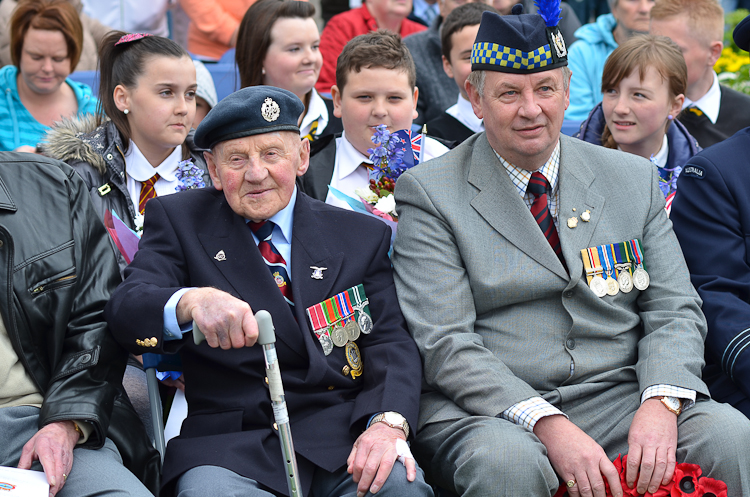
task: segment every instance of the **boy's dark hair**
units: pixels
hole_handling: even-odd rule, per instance
[[[355,37],[346,44],[338,58],[336,70],[336,84],[341,93],[346,84],[349,73],[354,72],[359,72],[364,68],[370,69],[379,68],[402,71],[407,74],[410,87],[414,89],[416,82],[416,71],[412,56],[399,35],[383,29]]]
[[[263,64],[269,47],[271,43],[271,30],[276,21],[283,18],[298,18],[303,19],[312,18],[315,13],[315,8],[312,3],[302,1],[260,0],[251,6],[245,14],[239,27],[236,46],[235,59],[239,71],[242,88],[263,84]]]
[[[146,71],[146,63],[151,57],[160,56],[179,58],[191,58],[186,50],[172,40],[158,36],[149,36],[131,41],[117,44],[121,37],[128,33],[118,31],[112,31],[103,38],[99,50],[99,68],[100,82],[98,95],[97,118],[98,124],[102,123],[106,116],[114,123],[121,136],[124,148],[123,152],[127,152],[132,134],[127,118],[117,107],[114,100],[114,89],[119,85],[131,89],[137,87],[138,80]],[[183,158],[188,150],[183,146]]]
[[[498,10],[491,6],[483,3],[467,3],[456,8],[447,16],[442,25],[441,32],[441,48],[442,54],[450,63],[450,53],[453,47],[452,40],[452,35],[460,31],[467,26],[472,26],[480,24],[483,12],[488,11],[499,14]]]

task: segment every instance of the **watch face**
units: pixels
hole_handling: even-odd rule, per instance
[[[403,417],[397,413],[393,412],[388,412],[384,413],[384,419],[388,424],[393,425],[399,425],[403,423]]]

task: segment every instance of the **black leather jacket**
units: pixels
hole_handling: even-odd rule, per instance
[[[120,280],[108,236],[93,210],[86,186],[71,168],[60,162],[31,154],[4,152],[0,154],[0,282],[0,311],[15,351],[44,398],[39,419],[39,426],[62,420],[86,420],[94,427],[93,432],[84,445],[93,449],[100,448],[108,436],[116,443],[126,466],[154,492],[158,486],[159,456],[150,445],[142,424],[123,392],[121,384],[127,355],[110,334],[103,316],[103,309]]]

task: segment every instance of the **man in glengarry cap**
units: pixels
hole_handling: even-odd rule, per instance
[[[472,70],[466,88],[476,116],[484,120],[486,129],[447,154],[403,173],[395,189],[400,223],[393,256],[397,292],[404,316],[423,356],[425,382],[414,454],[438,484],[464,496],[515,495],[552,495],[562,483],[570,496],[605,496],[605,481],[615,497],[624,493],[613,459],[628,454],[625,486],[651,492],[672,480],[676,461],[700,464],[703,474],[727,482],[730,495],[750,495],[750,423],[731,407],[711,401],[701,375],[706,325],[679,246],[667,217],[655,167],[646,160],[560,135],[560,129],[569,98],[570,72],[567,67],[566,46],[556,26],[559,10],[555,2],[540,2],[538,15],[484,13],[472,53]]]
[[[326,205],[297,192],[295,181],[308,167],[309,142],[299,138],[298,120],[305,106],[291,91],[259,85],[240,90],[218,103],[200,124],[195,135],[196,145],[210,150],[205,155],[214,187],[189,191],[148,201],[140,249],[105,311],[116,338],[132,352],[181,353],[189,412],[179,436],[168,443],[164,464],[162,495],[195,496],[211,495],[257,497],[288,494],[286,471],[270,401],[263,350],[255,344],[258,332],[254,313],[262,309],[271,312],[277,336],[276,350],[284,386],[303,495],[356,497],[369,491],[388,496],[432,496],[406,445],[417,419],[421,374],[419,354],[407,331],[396,298],[389,259],[390,229],[378,220]],[[194,320],[207,339],[197,346],[188,332]]]

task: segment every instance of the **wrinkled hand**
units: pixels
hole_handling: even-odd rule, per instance
[[[347,460],[348,467],[347,471],[353,475],[353,480],[358,484],[357,497],[364,496],[368,490],[373,494],[380,490],[388,477],[397,458],[396,445],[396,439],[406,440],[404,431],[379,422],[374,424],[358,437]],[[407,472],[407,480],[411,482],[416,479],[416,466],[413,458],[407,458],[405,464]]]
[[[42,428],[24,445],[18,466],[22,469],[30,469],[33,461],[39,460],[43,468],[50,486],[50,496],[56,495],[63,487],[66,479],[63,475],[69,475],[73,464],[73,450],[79,438],[79,434],[76,430],[72,421],[62,421],[48,424]]]
[[[258,337],[258,326],[250,306],[245,302],[236,298],[225,292],[212,288],[199,288],[188,291],[181,297],[177,307],[177,318],[179,323],[183,324],[194,320],[206,338],[208,345],[214,348],[220,347],[224,349],[248,347],[254,345]]]
[[[677,416],[671,412],[657,399],[651,398],[642,403],[635,415],[629,431],[628,441],[629,447],[626,472],[626,482],[632,489],[638,477],[636,490],[642,495],[647,491],[653,493],[663,484],[667,484],[673,477],[676,461],[675,453],[677,444]]]
[[[606,493],[604,478],[608,481],[612,497],[622,497],[623,493],[618,472],[601,447],[588,435],[562,415],[545,416],[534,426],[534,433],[547,448],[548,457],[553,467],[557,473],[564,481],[575,480],[577,484],[567,490],[571,497],[605,497]]]

